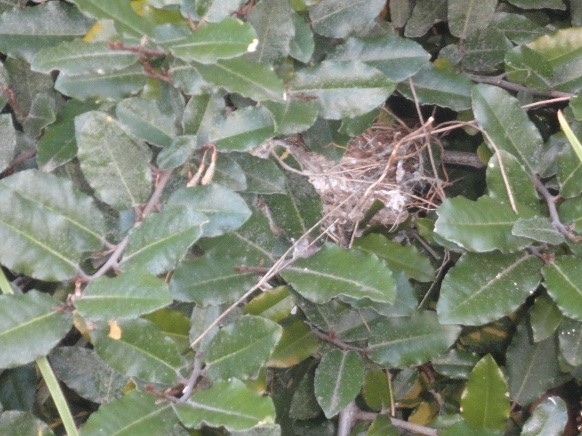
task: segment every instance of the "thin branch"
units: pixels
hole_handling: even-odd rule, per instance
[[[565,98],[569,99],[575,96],[573,94],[557,91],[541,91],[518,84],[504,80],[505,74],[497,76],[483,76],[472,74],[466,74],[468,78],[475,82],[489,84],[498,86],[507,90],[518,92],[522,92],[535,95],[547,96],[555,98]]]
[[[145,217],[155,208],[159,205],[159,201],[164,190],[170,178],[172,173],[171,169],[167,170],[163,170],[158,173],[155,185],[155,189],[146,205],[145,206],[142,212],[142,216]]]
[[[129,240],[127,235],[116,247],[108,259],[99,269],[99,270],[92,275],[87,277],[81,277],[81,280],[85,282],[89,282],[95,279],[104,275],[111,269],[115,269],[119,266],[119,261],[124,251],[128,244]]]
[[[423,435],[428,436],[438,436],[438,431],[435,429],[417,424],[409,422],[392,417],[390,417],[391,423],[396,427],[404,429],[414,433]],[[355,416],[356,420],[363,421],[374,421],[378,417],[377,413],[370,412],[366,412],[361,410],[357,410]]]
[[[353,400],[340,412],[339,416],[338,429],[336,435],[339,436],[349,436],[352,428],[356,420],[356,414],[358,410],[357,406],[355,404]]]
[[[346,343],[340,340],[322,332],[308,322],[307,322],[310,326],[313,334],[320,339],[324,341],[332,344],[341,349],[345,351],[353,351],[366,357],[369,352],[367,348],[363,348],[354,346]]]
[[[193,360],[192,367],[192,371],[190,376],[182,392],[182,396],[176,401],[179,403],[184,403],[189,399],[192,394],[198,380],[202,375],[203,372],[202,365],[201,353],[196,352]]]

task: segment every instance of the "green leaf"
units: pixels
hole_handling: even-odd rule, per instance
[[[398,436],[402,433],[393,425],[389,415],[379,414],[374,420],[370,426],[365,436]]]
[[[544,293],[536,298],[530,312],[530,323],[534,342],[539,342],[553,335],[563,318],[562,314],[557,306],[547,294]]]
[[[9,80],[8,73],[2,62],[0,62],[0,86],[4,89],[8,86]],[[1,94],[0,95],[0,111],[3,110],[8,101],[8,97],[5,92]]]
[[[390,35],[380,37],[363,39],[353,37],[337,47],[327,59],[339,61],[361,61],[377,69],[394,82],[400,82],[417,73],[421,67],[429,64],[430,55],[415,41]]]
[[[463,45],[463,49],[460,53],[462,67],[466,69],[482,73],[490,73],[498,71],[504,60],[506,54],[513,46],[502,31],[492,26],[490,26],[485,29],[477,30],[466,39]]]
[[[338,349],[334,349],[323,356],[315,373],[314,386],[316,398],[327,418],[331,418],[343,410],[358,394],[362,386],[364,378],[364,369],[361,357],[353,351],[342,351]]]
[[[496,148],[504,150],[517,157],[531,174],[536,174],[541,168],[540,159],[543,145],[541,135],[535,126],[529,119],[525,111],[521,109],[519,101],[507,92],[498,87],[489,85],[475,85],[472,90],[473,100],[473,109],[476,119],[488,135],[488,142],[494,144]]]
[[[464,419],[471,427],[479,429],[503,429],[509,416],[510,406],[509,398],[507,398],[507,385],[502,372],[491,355],[487,353],[475,366],[469,377],[461,398],[461,413]]]
[[[246,153],[234,153],[230,155],[241,168],[245,175],[247,185],[245,189],[246,192],[260,194],[280,194],[285,193],[285,178],[282,172],[272,159],[262,159]]]
[[[97,412],[93,412],[81,430],[81,435],[86,436],[107,434],[111,435],[152,434],[171,434],[177,420],[169,402],[158,403],[158,398],[145,392],[133,391],[122,398],[101,406]]]
[[[240,56],[245,53],[256,50],[257,36],[252,26],[237,19],[229,17],[218,23],[210,23],[202,24],[190,35],[184,38],[171,41],[171,43],[165,43],[161,44],[168,47],[173,55],[186,61],[194,61],[206,64],[211,64],[220,59],[227,59]]]
[[[251,150],[256,148],[268,139],[275,135],[274,126],[269,111],[262,107],[248,107],[239,109],[215,125],[209,132],[209,141],[215,144],[220,151],[225,152],[230,152],[235,151],[242,152]]]
[[[511,231],[518,218],[508,205],[487,196],[480,197],[476,202],[471,201],[464,197],[458,197],[444,200],[437,210],[438,218],[435,225],[435,231],[439,236],[456,243],[467,250],[477,252],[487,252],[497,249],[505,253],[516,251],[528,245],[529,240],[512,235]]]
[[[35,417],[32,412],[28,411],[8,410],[0,413],[0,432],[6,434],[25,435],[29,435],[33,434],[39,436],[53,436],[54,434],[50,429],[46,423]]]
[[[506,52],[504,61],[508,79],[515,83],[519,83],[532,88],[543,92],[549,90],[549,80],[553,72],[550,63],[534,50],[530,49],[527,45],[522,45],[514,48]]]
[[[544,266],[542,271],[545,281],[545,286],[549,294],[556,303],[564,315],[580,321],[582,320],[582,271],[580,268],[580,260],[574,256],[562,256],[556,258],[554,261]]]
[[[575,153],[578,159],[582,164],[582,145],[580,141],[568,123],[561,110],[559,110],[557,114],[558,119],[561,129],[564,133],[568,141]]]
[[[58,45],[42,49],[35,55],[31,62],[31,70],[45,73],[49,73],[54,70],[58,70],[63,74],[73,75],[91,73],[103,74],[105,72],[117,71],[128,67],[136,63],[139,59],[139,55],[133,51],[125,50],[113,50],[105,42],[87,43],[77,39],[72,41],[62,43]]]
[[[93,321],[98,320],[112,320],[122,318],[137,318],[140,314],[148,313],[168,305],[172,302],[168,287],[164,281],[152,275],[145,274],[140,271],[120,274],[114,278],[106,277],[97,278],[89,283],[80,296],[74,299],[74,305],[82,316]]]
[[[274,122],[275,128],[275,133],[280,134],[289,135],[303,132],[311,127],[315,122],[319,113],[319,107],[318,102],[289,98],[283,102],[265,102],[264,105],[269,111]]]
[[[40,137],[45,128],[56,120],[55,109],[56,111],[56,103],[54,97],[46,93],[39,93],[33,97],[30,109],[23,123],[23,132],[30,137],[35,138]]]
[[[181,204],[174,206],[166,207],[162,212],[149,215],[140,226],[131,230],[129,234],[129,242],[120,265],[122,270],[135,269],[146,270],[153,274],[160,274],[174,269],[178,263],[185,255],[189,247],[201,237],[203,232],[203,227],[209,220],[205,215],[197,211],[194,207]]]
[[[393,271],[402,271],[408,278],[423,282],[428,282],[434,280],[434,270],[428,258],[417,250],[415,246],[411,245],[404,246],[398,243],[391,241],[381,234],[374,233],[355,239],[353,246],[362,251],[375,254],[380,258],[384,260]]]
[[[97,353],[105,362],[120,373],[141,378],[149,382],[171,384],[176,382],[177,372],[184,363],[173,341],[162,333],[156,325],[143,319],[125,321],[109,321],[109,332],[99,330],[92,333],[95,337],[94,346]]]
[[[444,324],[482,325],[500,318],[511,313],[524,303],[525,299],[535,291],[541,280],[540,269],[543,263],[539,258],[526,253],[506,254],[493,253],[485,254],[466,253],[461,258],[447,273],[442,283],[441,292],[437,306],[439,321]]]
[[[559,153],[555,161],[558,167],[557,178],[560,188],[560,196],[564,198],[570,198],[579,196],[582,191],[582,162],[575,153],[574,149],[568,146]]]
[[[536,217],[530,218],[519,218],[514,225],[511,233],[516,236],[528,238],[538,242],[553,245],[559,245],[566,241],[564,235],[556,230],[548,218]]]
[[[563,382],[559,380],[558,351],[556,338],[552,336],[538,343],[533,343],[527,324],[521,323],[514,334],[506,355],[506,365],[509,382],[510,399],[524,406],[538,399],[548,389],[559,385]]]
[[[120,2],[116,0],[72,0],[82,12],[97,19],[108,20],[112,20],[118,32],[121,34],[125,33],[139,38],[143,35],[151,35],[153,32],[153,26],[150,22],[139,16],[128,2]]]
[[[278,286],[264,291],[255,297],[244,306],[243,311],[244,314],[259,315],[277,322],[281,321],[289,316],[291,311],[295,305],[288,286]],[[299,329],[292,329],[291,332],[295,332]],[[291,327],[288,324],[285,328]],[[286,335],[284,330],[283,335]],[[278,342],[281,344],[282,340]]]
[[[303,69],[298,71],[289,83],[289,94],[286,98],[302,98],[306,95],[319,103],[322,117],[329,119],[337,119],[355,117],[369,112],[382,104],[386,99],[396,88],[396,84],[374,68],[359,61],[338,61],[326,60],[316,66]]]
[[[183,15],[187,17],[191,17],[194,21],[199,17],[200,21],[207,21],[212,23],[221,21],[230,16],[241,7],[242,0],[198,0],[196,1],[181,1],[180,7]]]
[[[568,364],[576,367],[582,365],[582,321],[570,319],[571,318],[563,318],[558,331],[559,346],[562,355]]]
[[[4,171],[13,159],[15,150],[17,143],[16,131],[14,127],[11,114],[2,114],[0,117],[0,171]]]
[[[472,370],[479,360],[479,356],[475,353],[459,349],[452,349],[447,353],[436,357],[431,360],[431,364],[438,373],[450,378],[464,380],[468,379]]]
[[[185,135],[181,136],[175,137],[170,145],[163,148],[157,156],[156,161],[159,169],[164,170],[177,168],[187,162],[195,151],[200,148],[195,135]],[[215,173],[218,173],[218,165],[222,162],[218,162]],[[226,181],[224,185],[229,184]],[[216,176],[213,180],[217,180]]]
[[[497,0],[450,0],[448,3],[448,23],[451,34],[463,40],[473,33],[477,30],[486,28],[491,21],[493,17],[497,4]]]
[[[551,9],[565,10],[566,8],[562,0],[509,0],[508,2],[513,5],[525,9],[542,9],[546,8]]]
[[[243,384],[240,380],[233,379],[229,381],[220,381],[216,383],[208,390],[195,392],[187,403],[173,405],[174,409],[181,422],[188,428],[198,428],[203,424],[215,427],[223,427],[229,431],[243,430],[252,428],[260,424],[273,424],[275,420],[275,410],[271,398],[258,396]]]
[[[525,44],[540,36],[546,34],[548,30],[526,16],[515,13],[496,12],[493,19],[492,25],[504,32],[505,36],[511,41],[516,44]],[[521,48],[525,46],[517,46]]]
[[[208,237],[215,237],[232,231],[237,229],[247,221],[251,215],[251,212],[244,200],[240,195],[226,188],[216,184],[193,187],[180,189],[174,192],[168,201],[168,206],[184,206],[189,208],[206,216],[210,221],[203,226],[203,236]]]
[[[214,380],[234,377],[246,379],[254,377],[267,360],[281,336],[282,328],[276,323],[265,318],[247,315],[237,321],[222,328],[209,344],[204,358],[209,376]]]
[[[3,370],[0,374],[0,401],[4,410],[32,410],[36,397],[36,389],[38,382],[37,369],[34,363],[20,366],[10,369]],[[2,419],[2,415],[0,413],[0,423]]]
[[[294,419],[301,420],[305,420],[315,418],[321,415],[321,410],[315,396],[314,390],[315,366],[311,363],[308,368],[304,373],[293,395],[289,409],[289,416]]]
[[[384,5],[383,0],[359,0],[350,2],[347,4],[341,0],[321,0],[309,9],[309,17],[314,31],[319,34],[331,38],[343,38],[351,34],[360,33],[366,33],[372,26],[375,20],[379,15]]]
[[[459,326],[451,325],[447,326],[439,324],[436,313],[426,311],[421,314],[416,314],[411,317],[386,320],[375,325],[372,329],[368,348],[370,359],[378,364],[393,367],[401,368],[412,365],[419,365],[444,352],[455,342],[461,330]]]
[[[567,200],[560,204],[559,210],[559,214],[561,219],[564,223],[572,225],[572,228],[578,232],[582,229],[582,200],[581,196],[576,198]]]
[[[63,338],[72,326],[70,315],[58,309],[60,303],[56,300],[45,294],[33,290],[21,295],[0,295],[0,347],[3,351],[0,355],[0,368],[8,368],[29,363],[39,357],[47,355],[52,348]]]
[[[302,320],[296,319],[284,327],[281,339],[277,344],[265,366],[276,368],[288,368],[297,364],[316,352],[319,346],[319,342],[311,330]]]
[[[98,197],[103,201],[120,210],[139,205],[146,201],[151,191],[151,178],[149,164],[151,157],[151,152],[144,144],[136,140],[123,129],[122,125],[105,113],[96,111],[92,111],[76,117],[75,122],[76,137],[78,148],[78,156],[83,173],[89,183],[95,190]]]
[[[314,255],[308,258],[297,260],[293,265],[288,267],[281,273],[282,277],[292,285],[294,289],[304,297],[316,303],[324,303],[339,295],[343,295],[359,299],[367,298],[373,301],[388,303],[393,303],[396,295],[396,283],[390,271],[381,260],[374,255],[341,248],[337,245],[327,244]]]
[[[433,64],[422,67],[411,79],[418,102],[422,104],[434,104],[443,107],[447,107],[457,111],[461,111],[471,108],[471,103],[470,80],[463,75],[443,69],[438,68]],[[398,85],[398,91],[411,100],[416,100],[408,82],[403,82]]]
[[[446,20],[447,14],[447,0],[416,0],[412,14],[406,25],[404,35],[409,38],[420,37],[422,36],[437,22]]]
[[[75,277],[80,269],[79,264],[84,252],[101,249],[104,226],[103,218],[90,197],[77,190],[70,181],[34,170],[30,170],[17,173],[0,181],[0,233],[3,243],[0,247],[0,259],[2,264],[18,272],[43,280],[66,280]]]
[[[94,350],[76,346],[56,347],[50,354],[50,363],[58,379],[64,383],[81,397],[90,401],[100,404],[108,403],[123,395],[123,388],[127,385],[129,378],[116,372],[102,361]]]
[[[271,63],[287,56],[290,52],[290,44],[292,39],[295,35],[295,26],[292,18],[294,14],[288,0],[272,0],[264,2],[259,2],[251,11],[248,17],[248,22],[256,29],[258,40],[258,45],[255,51],[251,53],[249,57],[258,62]]]
[[[40,49],[57,45],[62,42],[71,40],[83,36],[91,25],[92,21],[81,14],[75,6],[62,2],[46,2],[46,3],[30,7],[15,8],[0,15],[0,51],[4,54],[23,58],[29,61]]]
[[[376,411],[380,411],[381,409],[390,407],[390,384],[389,379],[391,376],[390,374],[381,369],[374,369],[372,370],[367,370],[365,375],[362,392],[363,397],[370,408]]]
[[[313,34],[311,28],[304,18],[298,14],[293,14],[291,16],[295,29],[295,33],[294,37],[290,42],[290,56],[301,62],[306,63],[308,62],[313,54],[315,46]]]
[[[219,60],[212,64],[208,65],[192,62],[192,64],[206,81],[223,88],[230,92],[235,92],[258,101],[268,100],[281,101],[284,95],[284,90],[282,82],[270,66],[263,64],[256,63],[245,58],[237,58],[228,60]]]
[[[97,99],[118,100],[130,94],[136,93],[142,89],[147,82],[147,78],[141,65],[132,65],[131,67],[116,71],[106,72],[102,74],[96,73],[90,73],[75,75],[60,74],[55,83],[55,89],[64,94],[82,101],[89,99]]]
[[[191,326],[189,318],[182,311],[167,308],[163,308],[151,313],[142,316],[142,318],[149,320],[159,327],[165,336],[170,337],[178,347],[180,353],[184,354],[190,350],[189,343],[189,331]]]
[[[568,420],[568,415],[566,403],[559,396],[551,396],[536,407],[532,414],[525,423],[522,429],[521,436],[541,436],[555,434],[563,434],[566,425]]]
[[[138,98],[127,98],[117,104],[115,113],[117,118],[127,129],[131,133],[138,138],[151,144],[161,147],[166,147],[172,144],[176,135],[175,120],[175,114],[167,114],[162,112],[158,102],[150,99]]]

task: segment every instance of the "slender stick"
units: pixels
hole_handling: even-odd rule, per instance
[[[575,96],[573,94],[556,91],[540,91],[515,83],[504,80],[505,74],[498,76],[483,76],[471,74],[467,74],[467,77],[475,82],[495,85],[508,90],[518,92],[522,92],[536,95],[549,96],[555,98],[565,98],[569,99]]]

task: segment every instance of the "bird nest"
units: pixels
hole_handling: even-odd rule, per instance
[[[430,173],[434,174],[434,161],[429,153],[423,152],[434,138],[430,138],[426,125],[413,130],[401,122],[388,125],[377,122],[363,133],[351,140],[343,157],[338,161],[331,160],[321,154],[310,151],[299,138],[285,142],[285,146],[302,168],[301,174],[307,176],[322,200],[324,216],[323,225],[328,235],[338,243],[346,245],[363,230],[363,224],[369,225],[378,224],[391,228],[405,221],[409,216],[411,210],[424,210],[436,207],[432,199],[440,186],[438,179],[425,175]],[[279,160],[288,170],[294,170]],[[426,193],[423,197],[418,196],[420,192]],[[427,172],[425,166],[432,170]]]

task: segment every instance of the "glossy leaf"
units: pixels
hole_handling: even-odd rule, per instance
[[[278,286],[267,290],[256,296],[246,304],[243,310],[243,314],[259,315],[272,320],[278,322],[288,317],[291,311],[295,305],[288,286]],[[299,329],[291,330],[296,333]],[[279,344],[283,341],[281,340]]]
[[[91,415],[81,430],[81,436],[109,434],[167,434],[171,432],[177,420],[169,402],[158,403],[158,398],[145,392],[133,391],[123,397],[101,406],[98,411]]]
[[[245,58],[237,58],[228,60],[219,60],[212,64],[208,65],[192,62],[194,66],[205,80],[230,92],[235,92],[258,101],[267,100],[279,101],[283,100],[284,90],[282,82],[271,68],[264,64],[256,63]]]
[[[491,21],[493,17],[497,4],[496,0],[484,0],[486,1],[472,0],[467,1],[461,0],[452,0],[448,2],[448,21],[451,34],[461,39],[465,39],[476,30],[486,28]]]
[[[209,65],[219,59],[227,59],[239,56],[247,52],[253,52],[256,48],[256,41],[257,36],[254,29],[248,24],[234,18],[227,18],[218,23],[208,23],[200,25],[192,34],[182,39],[175,40],[168,44],[170,51],[177,57],[187,61],[194,61]]]
[[[438,373],[450,378],[464,380],[468,379],[471,372],[479,360],[479,356],[475,353],[470,352],[460,349],[452,349],[447,353],[436,357],[431,360],[431,364]]]
[[[268,109],[274,122],[275,130],[276,134],[283,134],[288,135],[303,132],[312,126],[315,122],[319,113],[319,106],[317,102],[289,98],[282,102],[265,102],[264,106]]]
[[[334,349],[323,356],[315,373],[314,386],[316,398],[327,418],[331,418],[343,410],[358,394],[361,388],[364,378],[364,370],[361,358],[358,354],[352,351],[342,351],[338,349]]]
[[[16,131],[13,124],[12,117],[10,114],[2,114],[0,117],[0,171],[4,171],[13,159],[15,150],[17,143]]]
[[[319,342],[310,329],[302,320],[297,319],[284,327],[281,338],[275,347],[269,359],[266,364],[268,367],[281,368],[288,368],[297,364],[316,352],[319,346]]]
[[[374,255],[351,250],[343,249],[335,245],[327,244],[317,254],[305,259],[299,259],[282,273],[282,277],[292,285],[294,289],[304,297],[316,303],[324,303],[334,297],[341,295],[357,298],[367,298],[373,301],[392,303],[396,295],[396,284],[389,269]]]
[[[322,0],[309,9],[309,17],[313,28],[316,33],[331,38],[343,38],[354,33],[364,33],[372,27],[374,21],[379,15],[385,3],[381,0],[362,1],[364,0],[351,2],[347,4],[341,0]]]
[[[579,259],[573,256],[563,256],[557,258],[552,262],[544,266],[542,271],[545,281],[545,286],[549,294],[556,303],[564,315],[580,321],[582,321],[582,272]]]
[[[439,321],[444,324],[480,325],[493,321],[511,313],[524,303],[525,299],[535,291],[541,280],[540,269],[542,265],[542,261],[536,257],[526,253],[510,254],[500,254],[496,253],[482,254],[466,253],[461,258],[447,273],[442,283],[440,296],[437,306]]]
[[[479,429],[503,429],[509,416],[510,406],[509,398],[507,398],[507,385],[503,374],[493,358],[490,354],[486,354],[475,366],[469,377],[461,398],[461,412],[464,419],[471,427]]]
[[[225,152],[230,152],[234,151],[241,152],[248,151],[256,148],[268,139],[275,135],[273,120],[272,120],[268,111],[262,107],[248,107],[239,109],[209,130],[209,141],[215,144],[220,151]]]
[[[48,73],[54,70],[58,70],[63,74],[73,75],[80,74],[93,73],[102,74],[106,71],[117,71],[128,67],[134,64],[138,61],[139,57],[137,53],[127,50],[113,50],[105,42],[87,43],[77,39],[69,42],[65,42],[58,45],[42,49],[35,55],[31,62],[31,66],[32,70],[44,73]]]
[[[52,348],[64,337],[71,327],[70,315],[58,309],[59,301],[33,290],[21,295],[0,295],[0,347],[3,351],[0,356],[0,368],[9,368],[28,363],[39,357],[47,355]]]
[[[536,298],[530,312],[530,323],[533,335],[534,342],[539,342],[553,335],[560,324],[563,318],[562,314],[557,306],[548,295],[544,293]]]
[[[390,406],[390,383],[389,379],[392,375],[381,369],[375,369],[373,370],[367,370],[365,375],[362,393],[367,405],[373,410],[377,411]]]
[[[558,331],[559,346],[560,348],[561,354],[569,365],[576,367],[582,365],[582,321],[575,320],[568,318],[563,318]]]
[[[149,215],[140,226],[133,229],[129,234],[129,242],[120,265],[122,270],[135,269],[144,269],[154,274],[160,274],[172,270],[185,255],[189,247],[202,236],[205,224],[209,222],[208,218],[193,207],[189,207],[185,205],[177,205],[165,208],[162,212]]]
[[[576,198],[567,200],[560,205],[559,210],[559,214],[562,221],[564,223],[571,225],[573,229],[579,232],[582,228],[582,198],[578,197]]]
[[[186,314],[176,309],[163,308],[154,312],[141,316],[145,319],[154,323],[162,332],[166,336],[171,338],[178,347],[180,353],[186,353],[189,349],[189,337],[190,321]]]
[[[208,373],[213,380],[224,379],[235,377],[244,379],[255,376],[268,358],[282,334],[282,329],[278,324],[265,318],[252,316],[245,316],[238,321],[222,328],[209,344],[208,349],[204,357]]]
[[[389,416],[388,415],[380,414],[375,419],[370,426],[365,436],[399,436],[400,432],[397,427],[394,426]]]
[[[189,401],[184,404],[177,404],[173,406],[177,416],[187,428],[198,428],[203,424],[215,427],[223,427],[229,431],[250,429],[260,424],[266,425],[275,423],[275,410],[271,398],[258,396],[237,379],[233,379],[229,381],[220,381],[214,384],[209,390],[195,392]]]
[[[126,209],[144,203],[147,199],[151,191],[151,177],[149,167],[152,152],[142,143],[137,141],[124,130],[121,124],[103,112],[93,111],[79,116],[75,119],[76,138],[78,147],[78,156],[83,173],[89,183],[95,190],[98,197],[103,201],[120,210]]]
[[[421,314],[410,317],[387,320],[377,324],[372,329],[369,344],[369,359],[381,365],[400,368],[412,365],[419,365],[444,352],[455,342],[460,332],[460,327],[453,325],[448,326],[439,324],[436,313],[426,311]]]
[[[563,434],[566,425],[568,420],[568,416],[566,403],[558,396],[551,396],[536,407],[532,414],[525,423],[522,429],[521,436],[540,436],[554,434]]]
[[[18,272],[43,280],[66,280],[74,277],[80,269],[80,261],[84,251],[101,249],[104,230],[103,218],[90,197],[77,190],[70,181],[34,170],[30,170],[17,173],[0,181],[0,233],[3,243],[0,247],[0,259],[4,265]]]
[[[533,343],[528,327],[525,323],[521,323],[513,337],[506,355],[506,366],[508,375],[510,399],[521,405],[527,405],[539,398],[548,389],[562,383],[558,380],[559,370],[557,358],[558,352],[557,342],[554,335],[538,343]]]
[[[21,57],[29,61],[42,48],[54,46],[62,42],[81,37],[86,33],[90,26],[92,21],[80,13],[78,9],[69,4],[60,2],[48,2],[35,7],[15,8],[0,15],[0,52],[16,57]]]
[[[528,118],[526,113],[519,105],[518,100],[508,94],[508,92],[496,87],[488,85],[475,85],[473,89],[473,109],[476,119],[489,136],[488,141],[492,142],[497,149],[502,149],[517,157],[530,173],[534,174],[541,169],[540,158],[543,145],[541,135],[535,126]]]
[[[285,178],[282,172],[272,159],[262,159],[246,153],[234,153],[230,155],[241,168],[245,174],[246,186],[245,191],[250,193],[263,194],[280,194],[285,193]]]
[[[258,62],[270,63],[276,60],[286,57],[290,52],[290,44],[292,39],[295,35],[295,26],[292,19],[293,13],[291,6],[287,0],[272,0],[267,2],[259,2],[251,11],[248,17],[248,22],[253,26],[257,33],[258,41],[258,45],[255,51],[251,53],[249,57]]]
[[[151,322],[141,319],[116,322],[109,321],[109,331],[95,331],[94,347],[99,356],[109,365],[120,373],[141,378],[149,382],[170,384],[175,382],[178,369],[184,364],[173,341],[162,334],[160,330]]]
[[[215,183],[210,185],[187,188],[183,188],[174,192],[168,201],[168,205],[173,207],[182,205],[187,207],[206,216],[210,222],[203,225],[203,236],[208,237],[215,237],[234,230],[238,228],[246,222],[251,215],[251,212],[243,199],[236,193]]]
[[[377,70],[361,62],[337,61],[322,61],[318,66],[303,69],[297,72],[289,84],[289,98],[301,98],[305,95],[319,103],[322,117],[329,119],[339,119],[349,117],[355,117],[366,113],[378,107],[396,89],[396,84]]]
[[[370,234],[361,238],[357,238],[352,245],[362,251],[375,254],[380,258],[384,260],[393,271],[402,271],[408,278],[423,282],[433,281],[434,277],[434,270],[428,258],[422,254],[412,245],[404,246],[395,242],[391,241],[382,235],[378,234]]]
[[[506,52],[505,57],[505,68],[507,72],[507,76],[511,81],[522,84],[537,90],[543,91],[548,89],[548,82],[553,72],[552,68],[549,62],[538,53],[530,48],[526,45],[522,45],[514,48]]]
[[[362,39],[358,38],[350,38],[343,44],[337,47],[332,53],[329,59],[340,61],[361,61],[379,70],[391,80],[395,82],[400,82],[412,76],[418,72],[420,68],[428,64],[430,56],[421,46],[412,40],[388,35],[383,37]]]
[[[139,98],[129,98],[121,101],[116,107],[116,116],[126,129],[138,138],[151,144],[161,147],[166,147],[171,145],[177,132],[175,126],[175,115],[162,112],[158,103],[154,100]]]
[[[94,350],[89,349],[78,346],[69,346],[54,349],[49,356],[51,365],[58,378],[81,397],[90,401],[100,404],[108,403],[123,395],[123,388],[127,385],[129,378],[115,371],[101,360]]]
[[[90,320],[110,320],[122,318],[136,318],[141,315],[169,305],[172,301],[168,288],[164,281],[152,275],[145,274],[141,271],[121,274],[115,278],[105,277],[98,278],[90,282],[79,297],[73,301],[81,316]]]
[[[570,198],[579,196],[582,192],[582,163],[572,148],[568,146],[558,154],[556,161],[558,167],[557,178],[560,188],[560,195],[565,198]],[[579,133],[581,129],[577,128],[577,133]]]
[[[540,36],[547,33],[547,29],[541,26],[537,23],[526,16],[513,13],[498,12],[494,16],[492,25],[501,30],[509,40],[516,44],[525,44]],[[521,48],[525,46],[517,46]]]
[[[192,155],[199,147],[196,136],[192,135],[185,135],[183,136],[179,136],[174,139],[171,144],[160,151],[156,158],[156,161],[159,169],[166,170],[176,168],[186,163]]]
[[[514,236],[511,231],[518,218],[507,204],[502,203],[488,196],[482,196],[475,202],[471,201],[464,197],[458,197],[451,199],[446,199],[437,210],[438,218],[435,225],[435,232],[446,239],[460,245],[467,250],[475,252],[487,252],[497,249],[504,253],[513,252],[522,248],[528,244],[527,239]]]

